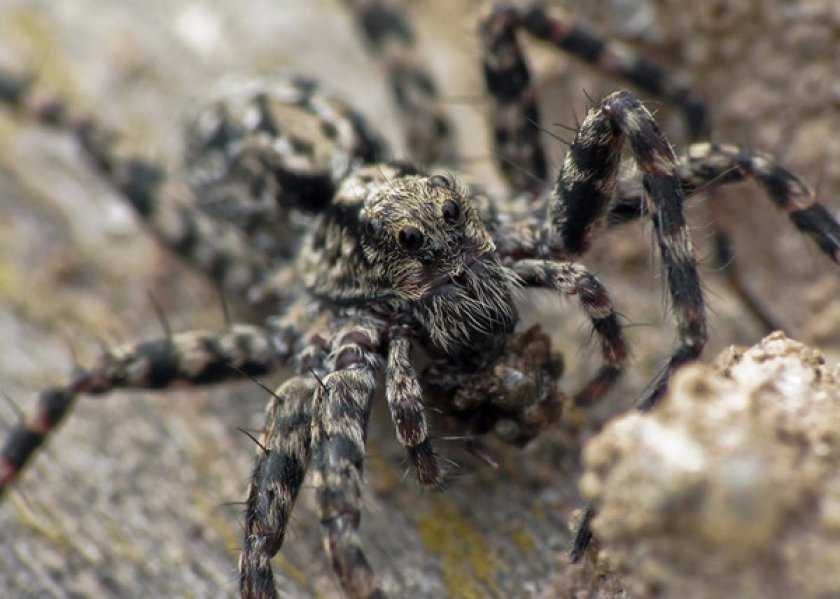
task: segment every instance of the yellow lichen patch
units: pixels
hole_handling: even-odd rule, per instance
[[[19,288],[19,280],[18,273],[13,264],[8,262],[0,261],[0,297],[10,297],[14,294],[15,290]]]
[[[27,57],[28,64],[37,71],[38,76],[45,81],[65,98],[72,99],[76,96],[76,86],[70,73],[76,72],[68,66],[62,58],[64,53],[56,42],[56,34],[42,11],[28,7],[13,11],[4,19],[4,24],[0,31],[4,36],[15,40],[14,47],[23,49],[21,54]]]
[[[369,482],[375,492],[380,494],[390,492],[397,488],[402,482],[402,472],[390,462],[382,457],[379,452],[371,451],[366,458],[368,472],[375,472],[375,476],[369,477]],[[411,471],[408,476],[412,476],[415,472]]]
[[[526,555],[535,551],[536,547],[533,537],[523,530],[519,530],[514,532],[512,537],[514,541],[519,548],[522,555]]]
[[[297,583],[297,585],[303,588],[309,588],[310,584],[310,580],[304,572],[281,554],[278,554],[273,561],[279,570]]]
[[[12,114],[4,111],[0,111],[0,155],[4,155],[8,153],[8,143],[17,129],[16,126],[16,122]]]
[[[423,543],[429,551],[440,556],[442,564],[444,581],[449,596],[455,599],[478,599],[489,596],[503,596],[496,583],[497,575],[502,567],[502,561],[484,536],[450,499],[441,497],[433,501],[431,509],[418,521],[418,529]]]

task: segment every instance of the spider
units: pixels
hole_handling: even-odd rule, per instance
[[[125,151],[117,135],[58,99],[43,94],[25,77],[2,73],[0,98],[27,116],[73,133],[98,169],[127,199],[160,242],[215,281],[225,293],[244,298],[269,314],[255,324],[233,324],[221,333],[193,331],[113,349],[97,365],[80,370],[67,385],[42,392],[36,414],[14,430],[0,454],[0,491],[5,490],[80,394],[102,394],[118,388],[166,388],[182,382],[198,385],[266,374],[291,362],[297,374],[272,393],[246,504],[239,586],[244,597],[275,596],[270,560],[282,546],[289,516],[307,471],[311,469],[327,553],[344,592],[351,597],[383,596],[358,537],[367,420],[381,379],[398,438],[423,487],[441,486],[446,469],[433,447],[424,404],[432,402],[461,428],[477,435],[494,431],[513,443],[525,443],[555,421],[562,400],[547,338],[539,328],[517,333],[517,297],[531,287],[576,297],[600,341],[603,366],[573,400],[586,405],[604,396],[622,373],[628,352],[611,298],[596,277],[578,261],[603,223],[611,227],[646,216],[653,225],[679,330],[679,344],[638,405],[643,410],[656,406],[676,368],[699,356],[707,338],[704,299],[682,210],[685,199],[700,188],[754,177],[799,230],[811,236],[831,259],[840,261],[840,226],[802,183],[767,156],[726,144],[697,143],[678,158],[639,98],[623,90],[595,102],[579,126],[553,189],[543,189],[548,167],[540,139],[540,115],[517,33],[524,32],[609,71],[655,97],[665,98],[683,108],[692,137],[708,134],[704,104],[652,63],[617,51],[570,18],[538,7],[522,10],[499,4],[482,19],[480,29],[498,165],[512,192],[498,199],[461,185],[456,177],[388,159],[385,145],[357,113],[307,80],[238,85],[198,115],[189,130],[187,181],[167,177],[163,167]],[[408,141],[418,164],[446,163],[458,156],[432,80],[412,53],[412,30],[400,11],[378,0],[348,1],[373,51],[385,62],[398,105],[406,117]],[[619,174],[621,151],[627,145],[641,174],[641,183]],[[412,352],[424,354],[430,365],[419,373]],[[575,552],[584,551],[589,532],[583,525]]]

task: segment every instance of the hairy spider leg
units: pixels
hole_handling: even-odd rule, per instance
[[[683,213],[684,198],[674,153],[648,110],[630,92],[616,92],[606,97],[598,107],[590,110],[577,133],[569,151],[551,197],[546,230],[547,250],[549,254],[577,255],[585,251],[590,239],[592,224],[607,211],[607,202],[599,203],[596,210],[576,209],[574,203],[587,201],[587,195],[576,192],[582,186],[596,190],[615,186],[618,163],[613,161],[611,170],[604,171],[602,161],[591,162],[581,158],[618,151],[625,140],[629,141],[630,148],[642,175],[645,206],[653,225],[664,267],[673,310],[677,318],[679,343],[662,372],[655,378],[636,406],[641,410],[652,409],[666,392],[671,377],[675,369],[700,356],[707,337],[704,300],[688,230]],[[590,523],[594,509],[587,505],[587,514],[576,534],[572,555],[575,561],[581,557],[591,537]]]
[[[591,404],[605,395],[613,386],[621,374],[627,359],[628,351],[618,319],[606,290],[596,277],[586,270],[584,266],[575,263],[540,260],[523,260],[514,264],[512,268],[521,279],[526,287],[552,289],[569,296],[577,296],[581,306],[590,321],[595,332],[601,340],[601,351],[604,362],[595,376],[575,397],[576,404],[584,405]]]
[[[513,188],[539,194],[541,181],[547,177],[544,154],[540,141],[540,118],[534,89],[526,61],[515,34],[524,30],[533,36],[583,60],[605,74],[634,85],[642,91],[677,106],[683,113],[688,138],[694,141],[707,138],[710,133],[708,111],[701,97],[662,67],[620,45],[601,38],[567,11],[536,6],[523,11],[506,4],[496,5],[482,22],[480,30],[484,49],[485,81],[493,101],[491,111],[495,142],[500,170]],[[740,160],[730,160],[730,168],[737,173],[730,178],[719,168],[702,166],[707,151],[709,162],[724,164],[717,145],[699,144],[700,152],[693,145],[689,152],[693,164],[687,171],[681,161],[680,175],[686,179],[693,178],[703,169],[725,182],[739,180],[739,175],[752,172],[775,200],[788,191],[810,200],[796,208],[786,207],[796,227],[816,240],[820,248],[836,262],[840,242],[836,220],[818,203],[799,180],[776,165],[766,156],[726,145],[729,154],[741,154]],[[768,331],[780,328],[747,286],[735,259],[732,242],[712,209],[717,264],[744,305]],[[620,195],[623,187],[620,183],[615,215],[642,211],[641,195]]]
[[[263,599],[276,596],[270,560],[281,548],[291,513],[300,490],[310,462],[313,419],[318,409],[316,390],[323,375],[327,343],[320,334],[314,334],[306,341],[296,357],[296,376],[283,383],[273,394],[266,411],[266,423],[260,439],[258,452],[251,478],[246,504],[244,538],[239,562],[240,590],[243,597]]]
[[[241,324],[236,324],[221,332],[192,331],[180,333],[161,339],[117,347],[109,351],[91,368],[78,370],[67,385],[45,390],[40,395],[35,413],[11,431],[0,453],[0,497],[4,492],[68,413],[79,395],[101,395],[119,389],[164,389],[179,384],[201,385],[268,373],[281,366],[288,357],[294,337],[291,331]]]
[[[329,204],[338,183],[354,167],[379,160],[386,152],[383,141],[367,126],[364,118],[342,101],[320,92],[315,82],[304,78],[240,80],[234,78],[221,83],[215,97],[190,120],[186,128],[188,176],[202,210],[219,219],[234,224],[246,234],[252,246],[271,257],[274,263],[287,263],[295,254],[306,227],[292,218],[291,209],[313,215]]]
[[[252,475],[246,504],[244,540],[239,562],[240,590],[243,597],[262,599],[276,596],[270,560],[281,548],[290,516],[310,462],[312,418],[316,408],[315,399],[318,382],[314,375],[307,373],[289,379],[276,390],[267,409],[266,424],[259,443],[260,447]]]
[[[683,113],[690,139],[705,137],[709,134],[708,114],[704,103],[691,89],[657,65],[615,43],[602,39],[584,25],[570,12],[560,9],[549,10],[539,5],[523,10],[505,3],[494,4],[478,28],[482,46],[485,83],[491,98],[490,112],[495,150],[499,169],[513,190],[529,191],[536,195],[542,192],[549,173],[541,138],[542,126],[536,94],[527,62],[516,35],[522,31],[590,64],[604,74],[629,83],[643,91],[678,106]]]
[[[690,198],[703,191],[751,179],[756,181],[776,207],[786,214],[799,231],[813,239],[822,252],[835,262],[840,262],[840,224],[824,204],[820,203],[813,192],[795,175],[780,165],[769,155],[731,144],[697,143],[689,146],[686,152],[678,157],[678,173],[685,197]],[[723,270],[730,284],[741,299],[769,331],[781,328],[774,319],[744,286],[737,264],[733,262],[733,248],[728,236],[719,230],[716,240],[719,264],[729,266]],[[607,221],[611,227],[643,216],[642,192],[636,179],[618,179],[614,203],[610,205]]]
[[[385,597],[378,587],[372,569],[364,553],[358,533],[361,517],[363,470],[368,419],[378,374],[382,368],[380,353],[382,323],[364,320],[345,324],[333,337],[326,368],[330,371],[316,391],[318,412],[312,435],[315,474],[314,483],[325,548],[344,592],[352,599],[363,599]]]
[[[684,198],[673,151],[648,110],[630,92],[616,92],[606,97],[597,108],[591,109],[584,120],[567,155],[550,200],[546,237],[548,254],[578,255],[586,251],[590,235],[580,233],[591,231],[591,226],[606,210],[606,204],[598,206],[599,210],[580,210],[576,205],[588,201],[589,196],[579,192],[581,186],[595,190],[614,187],[618,162],[611,162],[612,169],[604,170],[602,161],[590,162],[592,155],[604,155],[617,150],[627,140],[635,160],[643,175],[644,196],[648,213],[653,225],[664,267],[673,310],[677,319],[680,344],[672,355],[666,367],[640,401],[639,408],[650,409],[665,392],[672,373],[681,365],[700,356],[707,337],[704,301],[688,229],[683,213]]]
[[[409,154],[413,160],[422,165],[457,162],[457,154],[452,127],[446,114],[441,105],[437,86],[416,50],[416,38],[410,22],[401,6],[391,0],[343,0],[345,4],[352,13],[365,39],[370,54],[383,64],[391,91],[403,122]]]
[[[439,487],[443,479],[443,473],[437,457],[429,439],[423,401],[423,393],[415,370],[411,362],[411,341],[407,335],[396,332],[392,336],[389,346],[386,370],[386,398],[399,442],[406,450],[409,459],[414,466],[420,484],[427,487]]]
[[[126,150],[118,133],[96,122],[93,118],[77,113],[61,99],[37,93],[30,79],[0,72],[0,101],[7,103],[42,124],[71,132],[97,168],[123,195],[158,241],[193,267],[205,274],[225,291],[238,296],[245,296],[248,289],[265,276],[269,266],[265,257],[253,251],[238,231],[192,208],[194,203],[191,190],[184,184],[168,177],[163,167]]]

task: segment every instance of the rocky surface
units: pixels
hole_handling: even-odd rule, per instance
[[[840,595],[840,432],[840,365],[828,364],[820,352],[775,333],[747,350],[731,348],[721,354],[713,366],[695,365],[680,371],[668,396],[653,414],[634,413],[617,418],[587,444],[583,454],[582,492],[599,508],[592,525],[602,545],[599,556],[621,572],[630,590],[644,597],[656,591],[670,597],[830,597]]]
[[[235,429],[261,427],[265,395],[251,384],[162,395],[118,393],[94,400],[85,399],[0,508],[0,588],[13,596],[233,596],[240,514],[233,502],[243,498],[254,446]],[[254,0],[238,3],[215,0],[151,0],[144,2],[5,0],[0,3],[0,61],[37,69],[44,82],[125,132],[140,149],[174,165],[179,157],[181,116],[225,74],[306,73],[359,107],[403,156],[399,125],[378,65],[370,60],[337,0]],[[68,344],[85,363],[99,351],[98,344],[160,335],[148,291],[152,291],[175,329],[222,326],[216,292],[153,244],[115,194],[94,175],[70,139],[25,124],[0,110],[0,390],[26,410],[40,388],[63,379],[73,364]],[[581,437],[562,431],[546,435],[522,451],[494,445],[497,471],[463,457],[457,442],[439,442],[440,449],[460,462],[462,473],[443,494],[419,494],[406,469],[384,409],[373,414],[363,538],[386,587],[400,597],[623,597],[623,585],[599,564],[567,565],[568,516],[581,503],[576,488]],[[679,70],[711,101],[716,139],[744,143],[779,154],[812,185],[821,180],[820,195],[836,214],[840,208],[840,151],[834,125],[840,112],[835,77],[840,20],[833,0],[686,3],[669,0],[576,0],[568,2],[603,29]],[[840,290],[835,267],[802,239],[749,183],[714,195],[732,230],[748,282],[790,334],[836,358],[840,353]],[[592,426],[632,404],[666,357],[674,336],[651,256],[651,240],[637,226],[603,236],[586,260],[609,288],[627,322],[634,361],[619,387],[595,414],[580,414]],[[469,177],[498,185],[489,155],[475,32],[479,1],[411,2],[421,48],[445,93]],[[529,43],[547,125],[570,123],[587,108],[586,92],[595,97],[622,86],[544,48]],[[323,552],[308,490],[296,511],[291,533],[276,566],[279,588],[290,597],[337,597]],[[577,308],[546,297],[525,303],[538,312],[566,361],[563,388],[572,394],[598,366]],[[763,335],[707,259],[703,267],[712,318],[709,357],[731,343],[750,345]],[[688,211],[701,257],[709,256],[707,203]],[[686,142],[678,119],[664,106],[654,105],[677,149]],[[8,402],[0,399],[0,430],[7,430],[17,415]],[[566,148],[546,138],[555,167]]]

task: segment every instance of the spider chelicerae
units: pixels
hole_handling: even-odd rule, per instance
[[[705,186],[755,177],[774,201],[835,261],[840,256],[840,228],[802,183],[767,157],[728,145],[694,144],[683,157],[676,157],[645,107],[630,92],[617,92],[595,103],[579,126],[554,189],[541,188],[548,169],[540,141],[540,120],[529,75],[515,34],[520,30],[555,45],[683,108],[692,137],[708,133],[702,103],[651,63],[619,52],[572,21],[537,8],[525,11],[499,6],[481,21],[485,79],[491,97],[496,158],[512,193],[503,200],[461,187],[450,174],[430,174],[411,164],[388,162],[384,145],[356,113],[304,80],[255,85],[243,84],[199,114],[191,127],[188,182],[168,178],[159,166],[123,151],[118,136],[12,74],[3,77],[0,93],[6,102],[42,122],[73,131],[98,168],[120,190],[162,243],[217,282],[226,293],[247,298],[270,315],[255,325],[232,325],[221,333],[191,332],[110,350],[100,364],[80,371],[68,385],[43,392],[37,413],[15,430],[0,455],[0,488],[5,489],[79,394],[100,394],[118,388],[164,388],[180,382],[203,384],[245,376],[259,376],[292,361],[298,374],[273,393],[248,496],[240,572],[243,596],[273,596],[270,559],[280,548],[290,512],[308,466],[312,470],[327,549],[341,584],[348,596],[368,597],[382,594],[358,540],[364,443],[369,409],[381,374],[398,437],[424,486],[440,485],[445,472],[429,438],[424,403],[432,402],[471,434],[495,431],[508,440],[523,444],[555,420],[560,399],[544,334],[538,328],[517,334],[516,296],[529,288],[546,288],[577,297],[601,341],[604,366],[574,399],[587,404],[603,396],[621,373],[627,352],[611,301],[598,280],[574,260],[585,252],[599,224],[615,225],[645,216],[653,223],[680,332],[680,344],[639,405],[647,410],[663,395],[673,370],[700,354],[706,337],[703,298],[682,210],[685,196]],[[444,163],[455,157],[449,124],[438,105],[435,86],[411,51],[411,29],[399,12],[380,2],[349,2],[374,52],[386,62],[397,102],[406,117],[409,143],[418,164]],[[618,176],[623,142],[628,141],[642,181]],[[418,374],[411,358],[412,347],[427,354],[430,365]],[[576,550],[583,551],[588,533],[584,526]]]

